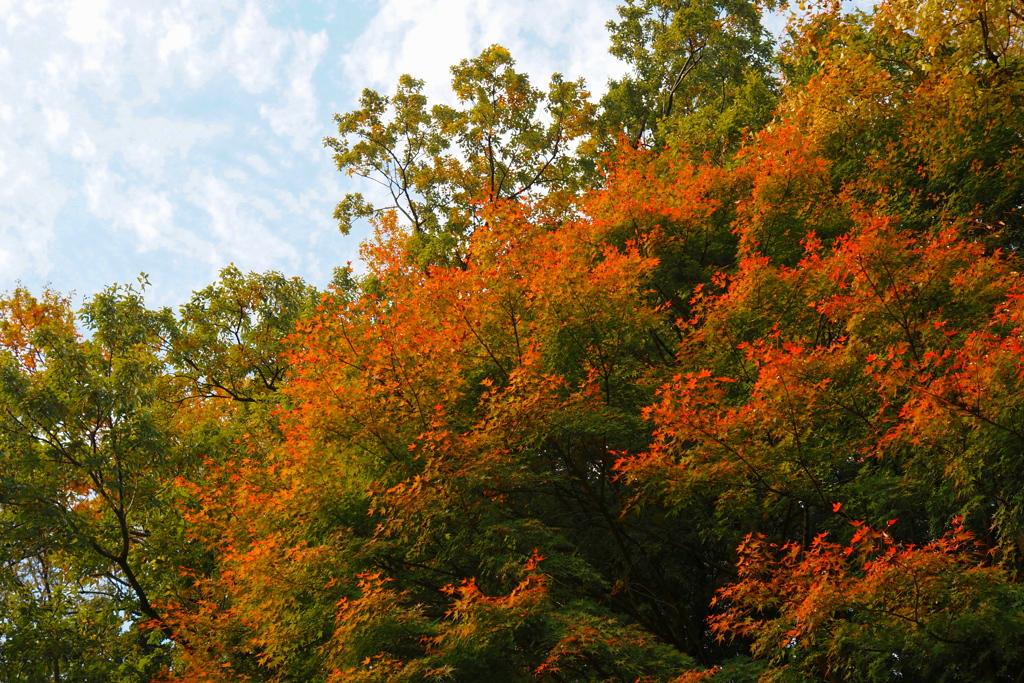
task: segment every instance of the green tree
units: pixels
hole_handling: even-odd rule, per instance
[[[631,74],[609,83],[609,90],[601,102],[603,127],[612,145],[619,134],[624,135],[634,147],[642,145],[656,149],[670,143],[689,147],[697,159],[706,152],[720,165],[735,150],[745,131],[759,129],[771,119],[777,100],[778,85],[773,74],[773,40],[760,21],[765,6],[746,0],[629,0],[618,8],[620,19],[607,24],[611,34],[611,53],[631,66]]]
[[[452,86],[461,107],[428,106],[421,81],[403,75],[392,97],[365,89],[357,111],[336,115],[339,136],[325,138],[325,145],[334,151],[338,170],[381,184],[391,201],[387,206],[373,207],[360,193],[346,195],[334,212],[343,232],[350,230],[352,219],[377,215],[382,211],[397,211],[411,230],[410,251],[419,264],[466,264],[468,238],[485,220],[482,207],[501,200],[546,200],[552,211],[559,215],[594,171],[593,161],[583,163],[575,153],[577,144],[590,133],[596,111],[582,81],[565,81],[559,73],[553,75],[547,92],[532,86],[526,75],[515,71],[513,58],[505,48],[495,45],[453,67]]]
[[[276,272],[245,274],[232,265],[222,270],[217,282],[195,293],[180,309],[169,334],[169,346],[166,361],[185,386],[184,391],[193,398],[225,398],[244,403],[256,403],[276,400],[276,394],[286,380],[288,368],[282,354],[287,336],[293,332],[297,321],[312,312],[319,296],[317,290],[296,277],[288,278]]]
[[[147,310],[139,289],[112,286],[88,300],[76,319],[68,300],[48,291],[38,300],[22,288],[0,300],[0,600],[6,608],[0,622],[0,667],[4,680],[148,681],[170,663],[172,653],[191,645],[167,619],[165,606],[187,597],[190,583],[201,580],[210,563],[209,550],[189,539],[179,502],[182,482],[204,477],[209,467],[234,455],[236,441],[251,431],[270,444],[277,438],[273,410],[288,373],[282,341],[315,305],[317,292],[297,278],[287,279],[277,273],[245,274],[229,266],[218,282],[195,294],[176,317],[169,309]]]
[[[184,467],[162,425],[162,408],[168,386],[162,375],[161,339],[169,323],[167,315],[146,310],[137,291],[129,287],[107,289],[88,302],[80,315],[90,336],[80,336],[67,301],[49,292],[40,300],[20,289],[0,301],[0,515],[3,525],[3,597],[9,610],[4,618],[4,661],[12,680],[35,680],[37,674],[53,680],[148,680],[167,657],[174,634],[156,603],[173,569],[160,554],[162,536],[180,531],[167,485]],[[149,621],[155,631],[142,633],[139,625]]]

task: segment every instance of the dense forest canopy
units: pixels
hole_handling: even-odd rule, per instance
[[[429,105],[420,80],[404,76],[391,96],[368,90],[327,141],[340,170],[383,185],[381,206],[353,193],[337,205],[341,228],[369,218],[376,231],[363,247],[365,270],[340,269],[326,292],[276,273],[247,274],[230,267],[177,311],[147,309],[139,286],[111,286],[76,312],[60,293],[16,290],[0,297],[0,679],[7,681],[494,681],[1020,681],[1024,673],[1024,294],[1019,253],[1024,236],[1024,8],[1019,0],[890,0],[863,14],[826,1],[798,14],[778,48],[761,23],[768,6],[746,0],[627,0],[609,27],[611,49],[631,70],[594,103],[584,83],[554,75],[546,88],[532,84],[500,45],[452,67],[456,105]]]

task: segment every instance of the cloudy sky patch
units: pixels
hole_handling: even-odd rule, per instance
[[[332,216],[333,206],[357,182],[338,173],[320,141],[333,130],[332,114],[353,108],[363,87],[389,91],[402,72],[425,79],[432,99],[451,103],[450,66],[496,42],[510,48],[520,67],[542,86],[556,70],[569,78],[586,77],[596,92],[623,68],[606,53],[605,23],[614,16],[614,0],[524,0],[516,4],[494,0],[278,0],[12,0],[0,3],[0,256],[0,291],[21,282],[37,291],[47,284],[83,298],[114,282],[133,283],[141,270],[149,274],[153,304],[176,304],[209,282],[230,262],[245,270],[279,270],[324,286],[334,267],[356,259],[362,233],[340,236]]]

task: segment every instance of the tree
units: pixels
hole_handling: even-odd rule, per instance
[[[530,679],[774,680],[804,676],[885,676],[894,652],[926,652],[900,670],[915,676],[953,655],[949,679],[1003,675],[1015,667],[1016,608],[990,609],[1001,598],[1017,600],[1019,453],[1019,297],[1014,258],[977,240],[977,209],[951,202],[940,215],[899,199],[916,193],[907,158],[847,132],[910,138],[937,100],[875,99],[860,112],[840,111],[826,83],[842,92],[887,92],[887,77],[851,67],[838,41],[885,36],[885,18],[845,17],[828,7],[797,28],[789,58],[793,77],[770,126],[756,120],[708,160],[682,143],[701,106],[658,124],[679,143],[655,150],[620,147],[598,189],[572,200],[581,216],[551,211],[550,196],[483,197],[455,261],[422,261],[412,213],[379,212],[376,237],[363,247],[368,269],[363,288],[324,302],[293,339],[283,446],[221,466],[191,489],[189,518],[194,536],[221,550],[196,600],[175,610],[174,621],[211,646],[190,656],[183,675],[316,680]],[[921,632],[909,635],[896,626],[908,614],[908,579],[929,585],[935,598],[979,613],[961,622],[944,606],[923,614]],[[884,552],[864,551],[864,561],[843,560],[875,528],[885,528]],[[960,636],[974,629],[1005,645],[984,652]],[[460,167],[484,189],[494,180],[486,164]],[[777,635],[800,622],[798,645],[781,648]],[[948,625],[959,644],[949,645],[934,624]],[[935,94],[959,101],[960,83]],[[963,515],[963,530],[944,536],[955,516]],[[637,10],[634,27],[654,19]],[[985,558],[965,538],[984,544]]]
[[[613,479],[614,451],[645,443],[645,430],[635,419],[651,389],[633,383],[667,362],[649,334],[662,324],[637,285],[653,264],[635,249],[600,246],[600,226],[585,221],[553,231],[514,203],[490,212],[471,238],[473,259],[464,268],[421,269],[407,262],[403,233],[390,223],[366,252],[371,272],[387,297],[366,296],[348,304],[330,303],[304,326],[292,356],[297,375],[286,390],[294,407],[286,422],[287,445],[272,456],[272,472],[255,464],[235,467],[196,492],[196,530],[229,551],[220,556],[220,579],[207,587],[211,610],[186,611],[176,618],[203,633],[232,633],[210,659],[194,660],[194,671],[210,672],[223,661],[253,676],[249,662],[260,661],[268,681],[297,676],[385,677],[416,680],[426,671],[446,671],[457,680],[473,680],[483,673],[517,681],[538,670],[597,680],[611,675],[668,677],[689,660],[651,636],[650,632],[697,657],[706,657],[699,618],[665,612],[662,594],[685,581],[686,572],[719,571],[702,559],[676,563],[691,547],[670,532],[655,533],[640,521],[650,513],[623,516],[627,493]],[[704,609],[712,588],[694,606]]]
[[[297,321],[311,312],[318,298],[317,291],[298,278],[287,278],[276,272],[244,274],[232,265],[221,271],[219,281],[198,292],[183,306],[170,332],[167,361],[175,370],[175,375],[186,382],[188,395],[197,398],[225,398],[244,403],[257,403],[277,394],[287,375],[287,365],[281,356],[285,347],[283,339],[293,332]]]
[[[786,87],[773,92],[755,6],[631,3],[613,28],[616,46],[637,68],[604,102],[610,131],[640,131],[609,154],[599,182],[585,176],[602,139],[578,83],[548,94],[531,88],[499,47],[455,68],[462,110],[427,106],[418,82],[404,78],[393,99],[367,92],[360,111],[339,117],[338,165],[385,182],[395,204],[378,211],[351,197],[339,213],[370,215],[376,233],[363,247],[366,275],[341,272],[327,295],[276,274],[244,275],[231,268],[179,312],[146,310],[135,289],[108,289],[83,309],[84,337],[63,299],[18,292],[2,301],[0,521],[4,526],[0,665],[9,679],[138,679],[156,672],[179,681],[552,681],[1017,680],[1023,667],[1020,574],[1024,553],[1024,415],[1024,305],[1015,225],[1020,181],[1016,121],[1020,13],[1013,3],[961,4],[939,13],[911,0],[892,0],[871,14],[844,15],[830,2],[794,24],[783,59]],[[742,107],[736,55],[752,54],[760,82]],[[767,126],[768,95],[781,98]]]
[[[272,397],[288,374],[280,357],[281,341],[316,298],[312,288],[274,273],[245,275],[228,267],[219,282],[196,294],[177,320],[170,310],[148,311],[139,289],[113,286],[88,301],[78,316],[87,334],[80,333],[67,299],[49,291],[39,300],[21,288],[0,301],[0,347],[3,351],[0,390],[0,518],[3,524],[1,598],[5,605],[0,660],[5,680],[150,680],[191,644],[168,620],[165,606],[188,594],[189,585],[206,571],[209,550],[187,540],[179,505],[179,484],[203,477],[230,453],[229,445],[244,434],[258,433],[271,444],[276,436]]]
[[[167,498],[166,484],[182,466],[170,441],[160,429],[160,401],[167,387],[160,374],[160,336],[167,322],[163,315],[145,310],[134,288],[111,288],[92,298],[81,314],[92,336],[80,337],[67,301],[49,292],[40,300],[20,289],[2,300],[0,379],[0,512],[3,523],[4,600],[10,610],[4,618],[4,663],[11,680],[146,680],[167,658],[169,640],[176,636],[155,603],[161,592],[163,578],[174,569],[159,562],[163,542],[153,538],[154,526],[174,535],[173,508]],[[145,620],[154,623],[155,633],[140,633],[137,626]]]
[[[623,133],[634,147],[643,145],[657,150],[670,143],[689,147],[697,159],[705,152],[720,165],[735,150],[746,129],[757,130],[769,122],[776,103],[777,85],[771,71],[773,47],[771,37],[761,24],[762,6],[743,0],[628,0],[618,8],[620,19],[607,24],[611,35],[611,53],[631,66],[632,74],[610,83],[608,92],[602,101],[602,118],[612,141]]]
[[[939,10],[927,3],[899,0],[881,4],[874,14],[843,16],[838,6],[827,6],[794,29],[795,40],[783,59],[791,79],[801,84],[802,97],[789,99],[787,118],[799,122],[802,135],[830,161],[830,176],[865,203],[882,202],[908,226],[921,231],[958,219],[996,246],[1019,248],[1022,204],[1019,72],[1024,42],[1020,8],[1017,2],[954,3]]]
[[[340,137],[326,137],[325,145],[334,150],[338,170],[369,179],[383,186],[391,204],[377,209],[360,194],[347,194],[334,212],[343,232],[350,230],[352,219],[373,216],[387,210],[397,211],[412,229],[411,252],[421,264],[465,264],[467,239],[482,222],[481,206],[493,201],[543,198],[558,213],[584,183],[593,167],[574,154],[577,141],[589,133],[596,112],[582,81],[568,82],[554,73],[547,93],[531,86],[526,75],[513,70],[514,62],[508,50],[496,45],[452,68],[452,85],[462,109],[439,105],[428,108],[422,81],[403,75],[393,97],[365,89],[357,111],[335,116]]]
[[[952,530],[919,548],[895,543],[889,534],[858,523],[849,545],[832,544],[819,535],[808,549],[791,543],[780,548],[759,537],[749,537],[740,545],[739,583],[722,590],[716,599],[728,607],[711,621],[717,633],[754,635],[753,651],[775,665],[763,681],[818,680],[890,681],[895,677],[911,680],[957,681],[964,680],[1014,680],[1024,664],[1019,638],[1023,627],[1020,585],[991,563],[976,546],[982,546],[954,519]]]

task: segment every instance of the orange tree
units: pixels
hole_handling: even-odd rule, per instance
[[[665,500],[682,515],[711,491],[718,534],[755,534],[740,546],[739,581],[720,589],[713,626],[718,638],[753,638],[753,653],[765,666],[763,680],[1012,680],[1021,672],[1019,571],[1022,546],[1019,454],[1022,441],[1019,243],[1020,176],[1019,113],[1020,8],[1016,4],[964,3],[937,11],[926,3],[890,2],[870,16],[843,17],[834,6],[797,25],[786,58],[793,83],[770,126],[736,154],[731,172],[736,264],[697,288],[681,323],[680,370],[645,413],[656,427],[650,449],[621,459],[617,469],[643,490],[637,498]],[[702,233],[662,211],[660,220],[685,241]],[[862,548],[865,524],[886,530],[875,551]],[[663,177],[693,187],[686,167]],[[681,196],[647,184],[648,196]],[[962,517],[963,527],[950,532],[951,519]],[[976,537],[983,552],[963,539]]]
[[[269,448],[255,433],[241,436],[230,461],[211,465],[181,489],[193,539],[209,548],[215,563],[167,608],[176,628],[204,646],[186,651],[173,673],[187,680],[656,680],[1013,680],[1024,664],[1020,648],[1021,476],[1021,296],[1015,248],[1019,239],[1019,7],[1013,3],[963,3],[938,13],[926,3],[897,0],[868,15],[844,16],[831,4],[795,23],[781,64],[789,82],[772,121],[725,158],[701,159],[677,137],[655,151],[624,144],[611,158],[600,189],[571,199],[496,197],[486,181],[460,184],[475,220],[458,234],[457,259],[422,259],[422,226],[402,226],[397,212],[378,213],[376,236],[363,249],[368,271],[361,283],[347,279],[292,336],[282,446]]]
[[[134,681],[162,666],[164,678],[187,681],[372,681],[1017,680],[1023,667],[1020,572],[1024,555],[1024,414],[1024,299],[1019,276],[1021,7],[1008,0],[946,4],[892,0],[869,15],[845,15],[831,2],[795,22],[774,72],[755,7],[737,3],[629,3],[612,32],[635,70],[595,112],[578,84],[556,80],[547,93],[532,88],[498,47],[454,70],[461,108],[427,108],[416,81],[405,78],[393,99],[367,92],[359,111],[339,117],[338,167],[385,182],[395,204],[378,212],[356,196],[341,202],[339,219],[374,215],[376,234],[364,247],[365,275],[340,271],[334,290],[317,301],[301,283],[231,271],[175,315],[144,310],[135,296],[108,292],[86,310],[96,339],[80,339],[65,305],[17,294],[4,300],[3,478],[4,599],[13,608],[3,638],[36,658],[19,676],[62,676],[31,642],[34,633],[64,634],[44,642],[71,643],[98,608],[114,655],[102,666],[144,662],[121,678]],[[607,147],[607,124],[628,135],[595,177],[593,149]],[[83,602],[83,586],[128,584],[115,603]],[[52,595],[38,589],[53,566],[64,578]],[[753,69],[739,69],[732,48],[753,56]],[[79,461],[84,435],[92,434],[96,453]],[[142,637],[122,627],[144,620]]]
[[[193,656],[195,677],[260,671],[273,680],[317,675],[338,680],[423,680],[435,675],[470,681],[484,674],[505,680],[667,676],[691,662],[682,651],[712,663],[715,646],[704,635],[703,614],[730,549],[710,546],[666,518],[659,504],[630,509],[629,494],[612,470],[622,453],[645,447],[650,435],[638,412],[674,358],[666,349],[664,315],[648,300],[643,283],[655,265],[633,242],[620,247],[605,243],[602,224],[589,220],[547,227],[519,205],[490,211],[486,227],[474,232],[468,267],[421,269],[409,261],[404,234],[387,221],[364,251],[377,293],[354,300],[326,299],[321,312],[303,324],[291,356],[296,377],[288,387],[287,441],[266,466],[239,461],[215,485],[192,488],[193,520],[205,541],[219,547],[220,576],[198,586],[194,603],[208,608],[181,613],[183,628],[240,637]]]

